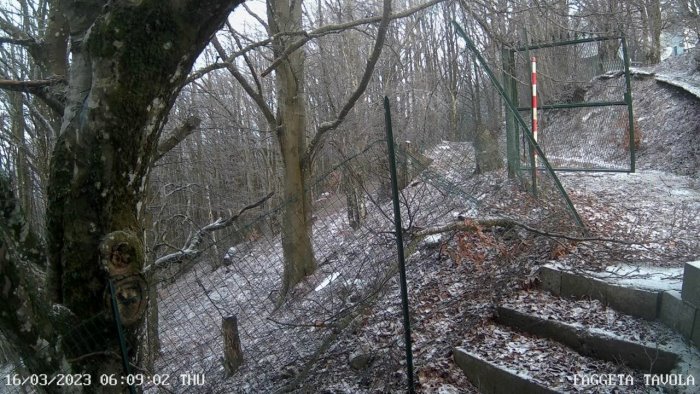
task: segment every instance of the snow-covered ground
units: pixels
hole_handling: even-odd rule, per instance
[[[551,369],[559,356],[575,363],[579,356],[566,349],[548,349],[549,343],[531,346],[511,333],[481,328],[496,302],[529,285],[535,269],[550,261],[650,285],[676,280],[679,264],[700,257],[700,188],[696,173],[700,148],[699,136],[687,130],[700,114],[695,99],[660,86],[648,78],[635,82],[640,127],[644,134],[636,174],[562,173],[558,174],[588,229],[588,234],[580,234],[550,176],[542,172],[537,199],[502,172],[474,176],[474,152],[470,143],[444,141],[423,152],[434,161],[402,191],[402,218],[406,234],[409,292],[413,326],[414,354],[419,391],[428,392],[470,392],[474,390],[452,359],[451,348],[460,343],[468,345],[475,337],[489,345],[481,350],[496,358],[500,349],[509,349],[514,361],[537,369],[542,379],[562,385],[561,372]],[[367,218],[359,230],[349,228],[343,194],[325,196],[332,200],[314,222],[313,241],[319,269],[291,292],[283,305],[276,307],[282,272],[281,239],[273,234],[235,246],[225,265],[213,270],[210,264],[201,264],[176,281],[159,285],[160,338],[163,346],[153,372],[176,375],[188,371],[205,373],[207,383],[202,387],[169,386],[173,392],[271,392],[286,387],[308,392],[345,392],[349,393],[402,391],[405,383],[402,327],[391,204],[380,192],[381,175],[372,172],[366,187]],[[609,149],[597,149],[590,144],[550,153],[562,165],[627,165],[623,149],[589,129],[583,137]],[[416,232],[466,218],[475,221],[501,217],[556,236],[537,234],[519,227],[479,227],[473,232],[445,232],[416,243]],[[229,378],[223,366],[222,317],[237,316],[244,357],[244,365]],[[549,127],[559,127],[562,137],[594,119],[615,127],[598,108],[564,121],[551,117]],[[604,312],[596,328],[614,332],[614,324],[633,324]],[[547,313],[559,314],[571,306],[549,299]],[[355,159],[377,162],[378,151],[373,150]],[[592,365],[588,358],[579,361],[595,370],[605,370],[610,364]]]
[[[216,392],[268,392],[281,388],[298,378],[311,391],[361,392],[402,390],[403,366],[401,313],[395,267],[396,254],[390,218],[390,202],[376,199],[376,205],[368,201],[368,217],[361,230],[349,229],[344,208],[317,219],[314,228],[314,245],[320,269],[295,289],[281,309],[274,308],[282,270],[281,242],[278,236],[238,245],[228,265],[213,271],[208,267],[196,268],[175,283],[160,287],[160,326],[163,349],[154,369],[160,373],[204,372],[207,384],[201,389]],[[552,260],[599,269],[615,263],[657,262],[667,268],[698,252],[699,216],[699,195],[692,178],[645,170],[637,174],[565,174],[560,177],[594,236],[638,241],[635,245],[593,242],[569,244],[562,253],[553,253],[558,244],[519,230],[495,232],[488,228],[477,234],[449,233],[423,241],[408,257],[408,275],[414,326],[414,354],[420,386],[425,391],[461,392],[471,387],[451,359],[450,348],[470,334],[468,329],[489,315],[493,299],[518,289],[539,263]],[[443,142],[427,154],[435,161],[404,190],[404,228],[421,229],[454,221],[457,217],[506,217],[534,227],[557,212],[547,210],[501,172],[474,177],[471,147],[468,143]],[[220,329],[222,317],[237,315],[245,362],[239,371],[228,378],[222,364],[223,342]],[[370,367],[357,371],[348,365],[348,358],[357,351],[370,353]],[[191,387],[175,385],[169,388],[177,392],[188,392]],[[517,339],[503,337],[504,343],[517,343]],[[523,355],[536,357],[530,350]]]

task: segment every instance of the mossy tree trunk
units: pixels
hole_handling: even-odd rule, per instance
[[[476,163],[475,174],[481,174],[483,173],[502,169],[504,165],[503,159],[499,151],[498,140],[488,128],[482,125],[477,125],[474,136],[473,145],[476,157]]]
[[[0,279],[8,279],[13,288],[1,294],[3,307],[18,302],[16,289],[25,288],[37,314],[45,317],[27,320],[26,315],[4,320],[7,330],[18,332],[18,339],[36,341],[37,336],[53,344],[60,336],[63,347],[60,352],[71,364],[72,371],[119,373],[121,363],[103,354],[116,351],[109,308],[105,302],[108,275],[101,265],[100,245],[105,245],[107,234],[139,234],[138,215],[150,167],[156,154],[159,137],[169,111],[194,61],[240,0],[185,0],[173,1],[143,0],[123,2],[91,1],[76,2],[70,1],[57,2],[70,30],[71,58],[62,127],[52,155],[48,192],[47,225],[47,247],[49,267],[45,296],[38,293],[43,286],[27,286],[20,249],[5,247],[0,260]],[[107,254],[113,258],[117,252],[124,252],[125,261],[136,259],[134,253],[141,248],[138,237],[127,236]],[[65,310],[72,323],[57,331],[46,327],[52,304],[61,305],[54,310]],[[130,322],[127,332],[133,358],[137,347],[141,324]],[[34,337],[29,337],[12,321],[45,326],[36,328]],[[12,245],[14,233],[3,231],[3,245]],[[70,338],[88,337],[89,345],[77,346]]]

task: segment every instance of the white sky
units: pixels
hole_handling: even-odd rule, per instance
[[[251,16],[248,13],[242,5],[237,7],[229,17],[229,21],[234,28],[242,33],[249,32],[256,30],[260,30],[261,28],[260,24]],[[267,20],[266,11],[266,5],[265,0],[247,0],[244,4],[253,12],[263,20]]]

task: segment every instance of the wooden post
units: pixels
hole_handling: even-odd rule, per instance
[[[229,376],[233,375],[243,363],[243,355],[239,335],[237,322],[237,318],[235,315],[224,318],[222,325],[222,329],[224,342],[224,366]]]

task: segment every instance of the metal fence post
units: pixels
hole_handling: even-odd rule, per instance
[[[626,89],[624,97],[628,109],[629,133],[630,159],[630,172],[635,173],[636,157],[635,134],[634,125],[634,121],[632,101],[632,96],[630,72],[630,61],[625,36],[621,36],[625,77]]]
[[[519,165],[520,161],[519,154],[517,124],[512,113],[506,109],[505,119],[506,123],[507,159],[508,174],[509,178],[514,178],[519,172]],[[517,88],[514,77],[515,73],[515,68],[514,51],[505,47],[502,51],[501,58],[503,66],[503,81],[506,94],[512,102],[517,96],[515,93]]]
[[[114,287],[111,278],[107,280],[110,292],[111,304],[119,341],[122,361],[122,366],[124,371],[125,377],[130,377],[130,372],[129,361],[127,349],[125,336],[124,334],[118,307],[116,295]],[[137,394],[133,384],[128,384],[128,387],[130,394]]]
[[[535,142],[538,142],[538,115],[537,108],[538,104],[537,95],[537,83],[536,60],[536,56],[530,56],[531,65],[531,78],[530,82],[531,92],[531,119],[532,135]],[[537,154],[534,149],[530,149],[530,160],[532,184],[532,192],[533,196],[537,197]]]
[[[524,131],[530,149],[534,149],[541,159],[543,167],[551,177],[556,188],[564,199],[567,206],[578,226],[586,233],[585,226],[573,203],[566,192],[541,148],[534,139],[531,132],[523,119],[520,115],[516,106],[507,96],[505,90],[495,76],[479,51],[457,22],[452,22],[456,30],[457,34],[465,40],[467,47],[475,56],[483,68],[493,85],[504,100],[508,108],[513,114],[517,122]]]
[[[406,365],[408,392],[413,394],[415,391],[413,369],[412,347],[409,309],[403,241],[397,177],[394,145],[389,100],[385,95],[384,101],[386,132],[391,180],[391,184],[397,247],[403,314],[404,336],[406,352]]]

